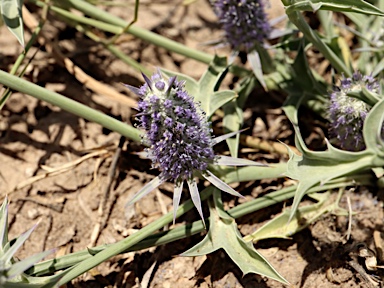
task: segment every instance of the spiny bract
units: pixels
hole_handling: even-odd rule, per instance
[[[333,141],[341,148],[350,151],[361,151],[365,149],[365,145],[362,132],[364,121],[371,107],[371,106],[361,100],[348,96],[347,93],[357,91],[361,91],[363,87],[364,87],[370,91],[377,93],[379,92],[379,83],[371,76],[364,76],[359,72],[355,72],[351,78],[342,78],[340,86],[335,86],[330,95],[330,104],[329,108],[330,122],[330,134]]]
[[[139,110],[138,118],[139,122],[139,128],[146,130],[146,135],[143,140],[151,147],[146,149],[155,166],[157,165],[161,171],[160,178],[178,182],[191,179],[194,171],[202,172],[206,170],[209,164],[213,163],[214,157],[214,153],[212,148],[211,131],[204,112],[193,100],[184,89],[184,81],[177,81],[175,77],[170,78],[169,81],[163,79],[160,73],[155,73],[147,83],[140,88],[140,93],[141,99],[138,106]]]
[[[241,195],[209,171],[209,164],[239,166],[249,165],[266,166],[259,163],[243,159],[214,155],[213,146],[221,141],[238,133],[234,132],[215,138],[211,138],[211,129],[205,113],[185,89],[185,81],[178,81],[175,76],[168,79],[164,78],[159,70],[150,79],[143,74],[146,83],[138,89],[128,85],[126,86],[140,97],[138,105],[139,112],[137,115],[138,127],[146,131],[142,141],[149,147],[146,151],[154,166],[159,168],[161,173],[145,186],[130,200],[128,204],[133,204],[157,187],[166,181],[173,181],[175,185],[173,198],[174,212],[174,220],[179,204],[184,181],[188,184],[192,200],[203,220],[200,196],[195,177],[202,176],[223,191],[242,198]]]

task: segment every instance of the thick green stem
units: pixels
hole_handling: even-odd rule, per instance
[[[64,110],[88,120],[99,124],[106,128],[116,132],[134,141],[141,142],[140,132],[135,128],[111,117],[75,101],[52,91],[46,89],[37,85],[0,70],[0,83],[12,89],[32,96],[40,100],[50,103],[63,109]]]
[[[132,246],[124,252],[135,251],[152,247],[166,244],[200,233],[205,230],[201,220],[200,220],[170,230],[154,234],[148,237]],[[107,247],[118,244],[104,245],[66,255],[39,263],[29,269],[28,274],[38,275],[43,275],[64,269],[72,266],[93,256],[91,254],[98,253]],[[291,186],[280,190],[241,204],[227,211],[229,215],[235,219],[260,210],[269,206],[277,204],[294,197],[297,186]],[[307,193],[310,193],[329,190],[358,183],[360,185],[373,185],[372,177],[370,173],[362,174],[353,177],[345,177],[333,180],[328,184],[311,188]],[[178,208],[178,216],[186,212],[192,202],[189,200]],[[206,199],[210,194],[206,193],[202,195],[202,199]],[[171,212],[163,217],[169,217],[166,219],[173,219],[168,216],[173,214],[172,210]],[[209,220],[210,219],[204,219],[208,226]]]
[[[94,18],[85,17],[77,15],[57,6],[51,6],[50,9],[58,15],[66,18],[71,21],[73,26],[77,23],[88,25],[110,33],[119,34],[124,31],[123,27],[128,24],[124,20],[97,8],[90,4],[79,0],[79,3],[70,1],[72,6],[85,14]],[[126,32],[138,38],[171,51],[203,63],[208,64],[213,60],[214,56],[191,48],[157,34],[132,25]],[[229,69],[232,73],[240,77],[246,76],[253,73],[243,67],[233,65]],[[29,0],[40,7],[44,7],[45,3],[38,0]]]
[[[146,238],[173,221],[173,212],[171,212],[152,222],[137,232],[126,238],[118,242],[113,245],[109,246],[104,250],[91,257],[86,259],[75,266],[70,268],[69,269],[60,280],[58,284],[59,286],[64,284],[86,272],[112,257],[125,251]],[[178,215],[183,214],[193,208],[194,206],[191,200],[189,200],[183,205],[179,207],[182,209],[178,209]],[[202,191],[201,200],[204,200],[210,196],[212,192],[212,188],[209,187]]]
[[[149,42],[157,46],[162,47],[168,50],[198,61],[204,63],[208,64],[213,60],[213,55],[208,54],[203,52],[192,49],[184,45],[147,30],[142,28],[132,25],[128,28],[127,32],[132,35],[138,38]],[[124,20],[105,11],[96,7],[88,2],[81,0],[66,0],[62,2],[66,2],[74,8],[95,19],[123,28],[127,27],[128,23]],[[120,30],[117,34],[122,30]]]

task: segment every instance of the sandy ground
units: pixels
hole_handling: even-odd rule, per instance
[[[15,92],[0,113],[0,196],[8,194],[10,201],[10,236],[15,237],[39,221],[38,227],[17,256],[21,258],[46,249],[57,248],[56,256],[123,239],[172,209],[172,184],[166,184],[136,204],[128,215],[123,208],[127,200],[159,172],[150,169],[150,164],[132,153],[143,149],[139,144],[127,141],[120,157],[110,194],[104,193],[110,178],[108,174],[120,137],[119,135],[29,96]],[[354,210],[351,241],[345,241],[348,219],[335,213],[329,213],[289,240],[264,240],[255,246],[294,287],[371,287],[363,276],[352,267],[351,248],[355,243],[364,243],[373,250],[373,233],[382,231],[382,193],[362,188],[352,193],[345,193],[341,200],[340,206],[347,209],[347,196],[351,201]],[[203,238],[202,234],[181,241],[145,251],[120,255],[73,281],[68,287],[140,287],[192,287],[284,287],[280,283],[255,275],[244,275],[222,250],[205,257],[186,258],[177,256]],[[32,50],[39,50],[27,70],[25,78],[128,123],[134,120],[135,111],[129,107],[137,99],[119,83],[123,82],[138,86],[143,82],[140,74],[120,61],[98,44],[51,17],[44,29],[64,55],[90,76],[130,99],[124,104],[81,84],[48,50],[36,45]],[[141,1],[138,25],[190,46],[211,53],[216,50],[203,44],[209,39],[219,39],[222,35],[207,1],[200,0],[196,4],[185,8],[175,1]],[[269,97],[263,93],[253,93],[245,112],[245,124],[253,128],[249,134],[265,140],[280,141],[293,145],[292,130],[281,109],[284,96],[276,93]],[[148,68],[159,66],[184,73],[197,79],[203,73],[206,66],[125,35],[119,41],[118,47]],[[280,212],[290,202],[265,209],[237,220],[242,234],[250,233]],[[22,49],[3,26],[0,30],[0,63],[3,70],[10,69]],[[242,183],[238,188],[241,193],[254,197],[281,187],[287,183],[288,179]],[[274,162],[287,160],[286,155],[272,154],[252,149],[253,158]],[[107,9],[128,21],[132,18],[133,5]],[[194,209],[178,222],[191,222],[199,218]],[[283,11],[281,6],[273,2],[268,13],[279,15]],[[38,19],[40,11],[28,6],[33,16]],[[316,125],[316,120],[310,115],[308,125]],[[310,139],[320,137],[314,128]],[[223,54],[229,52],[227,48],[220,48],[217,52]],[[236,205],[236,200],[228,198],[229,205]],[[249,153],[247,146],[240,151]],[[27,28],[26,39],[31,36]],[[55,169],[50,175],[47,169]],[[182,201],[188,198],[185,192]]]

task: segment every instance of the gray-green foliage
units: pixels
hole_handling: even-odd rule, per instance
[[[212,188],[216,190],[213,192],[215,205],[210,205],[210,220],[209,231],[202,241],[182,254],[182,256],[199,256],[208,254],[218,250],[223,249],[242,271],[244,275],[250,273],[256,273],[270,278],[289,285],[289,282],[275,270],[269,262],[259,253],[255,249],[251,243],[244,240],[238,230],[235,220],[224,211],[219,194],[221,193],[217,188]]]
[[[1,0],[1,12],[2,18],[5,24],[8,28],[14,35],[22,46],[24,47],[24,31],[22,15],[22,10],[23,0]]]
[[[384,166],[384,143],[381,137],[382,125],[384,118],[384,97],[366,89],[351,93],[351,96],[366,102],[373,106],[368,115],[364,123],[363,132],[363,137],[367,147],[365,150],[358,152],[351,152],[342,150],[333,146],[327,141],[327,151],[311,151],[306,145],[301,134],[298,112],[302,103],[312,96],[317,89],[307,89],[306,86],[309,82],[309,87],[316,87],[317,85],[315,80],[311,73],[307,70],[308,79],[301,84],[297,85],[295,90],[290,91],[289,97],[283,108],[286,114],[293,126],[295,133],[295,140],[296,146],[302,155],[297,155],[288,148],[290,157],[285,175],[291,178],[299,181],[298,187],[295,195],[289,220],[291,220],[296,212],[302,198],[310,188],[316,185],[322,185],[335,178],[350,175],[355,175],[364,171]],[[296,64],[299,61],[306,62],[302,53],[299,53],[296,60]],[[304,68],[304,64],[299,66]]]
[[[53,286],[58,280],[56,276],[46,277],[33,277],[23,273],[32,266],[53,252],[52,250],[39,253],[19,261],[15,259],[14,255],[25,242],[36,227],[36,225],[16,238],[10,241],[8,239],[8,200],[6,197],[0,208],[0,286],[5,288],[10,287],[27,287],[44,287],[48,284]]]
[[[214,194],[214,201],[210,207],[209,230],[205,239],[182,255],[194,256],[210,253],[222,248],[240,268],[245,273],[258,273],[284,283],[288,282],[254,248],[249,241],[275,237],[288,237],[304,228],[302,217],[307,218],[307,226],[319,216],[335,208],[335,204],[325,200],[330,192],[319,195],[310,195],[319,203],[298,208],[302,197],[314,192],[321,192],[361,182],[367,185],[374,185],[370,171],[384,166],[384,143],[380,136],[384,113],[384,101],[381,95],[363,90],[352,97],[357,97],[373,106],[364,125],[363,134],[367,149],[360,152],[349,152],[338,149],[329,144],[326,151],[316,152],[308,149],[301,134],[298,110],[305,105],[323,117],[327,109],[327,82],[312,69],[306,58],[306,50],[313,45],[337,72],[350,75],[355,67],[351,49],[340,42],[330,14],[333,10],[343,12],[357,25],[355,33],[364,45],[357,66],[366,73],[380,74],[384,67],[382,43],[374,42],[375,38],[369,37],[370,27],[382,27],[383,3],[374,5],[362,0],[333,1],[305,0],[283,0],[288,18],[291,31],[298,28],[304,37],[290,33],[274,46],[275,51],[268,70],[263,65],[263,53],[250,56],[251,69],[227,64],[226,58],[203,53],[134,25],[130,26],[127,32],[157,46],[209,65],[198,82],[186,75],[163,70],[167,75],[177,75],[179,80],[185,79],[187,91],[199,102],[209,118],[221,108],[224,114],[222,127],[229,131],[239,130],[243,122],[243,106],[252,90],[260,84],[267,90],[279,90],[289,96],[283,108],[294,127],[297,149],[302,153],[299,156],[289,149],[289,163],[280,162],[270,167],[246,167],[233,169],[223,166],[214,168],[215,173],[225,182],[250,181],[288,176],[299,181],[297,185],[274,191],[260,198],[233,208],[231,212],[224,210],[219,192],[211,186],[201,192],[202,201]],[[157,245],[157,240],[167,237],[166,243],[187,237],[191,231],[198,233],[204,230],[201,222],[180,226],[161,235],[153,234],[171,222],[174,214],[178,217],[194,207],[190,201],[183,203],[175,213],[171,212],[146,226],[134,234],[119,242],[100,248],[82,251],[81,255],[71,254],[46,263],[44,270],[39,270],[39,264],[34,265],[50,252],[44,252],[21,261],[16,261],[13,255],[32,233],[33,227],[13,241],[7,239],[7,205],[5,200],[0,209],[0,285],[6,287],[41,287],[55,287],[58,275],[51,278],[33,277],[29,275],[44,275],[64,269],[58,284],[64,284],[110,258],[135,247],[147,247],[143,243]],[[50,103],[121,134],[134,141],[141,141],[137,129],[56,93],[0,70],[0,83],[13,89]],[[95,29],[118,34],[129,24],[125,21],[92,4],[97,1],[69,0],[51,1],[49,11],[67,20],[67,24],[89,35]],[[241,237],[233,215],[244,215],[294,197],[293,206],[251,235]],[[2,18],[24,47],[20,0],[2,0],[1,5]],[[318,13],[321,22],[324,26],[325,35],[313,30],[302,15],[303,10]],[[223,79],[229,71],[241,78],[233,91],[219,89]],[[227,139],[232,156],[236,156],[239,144],[239,134],[236,139]],[[297,53],[294,62],[287,56],[275,59],[288,51]],[[46,1],[30,0],[38,6],[46,8]],[[105,48],[116,52],[117,47],[110,42]],[[81,13],[72,13],[73,9]]]

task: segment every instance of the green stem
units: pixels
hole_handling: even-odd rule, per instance
[[[76,15],[64,9],[55,6],[51,6],[50,9],[57,14],[70,20],[71,26],[75,25],[74,22],[91,26],[111,33],[118,34],[122,33],[127,24],[124,20],[98,8],[87,2],[80,0],[64,0],[66,1],[75,8],[87,15],[96,19]],[[168,50],[209,65],[215,56],[188,47],[157,34],[132,25],[127,31],[129,33],[140,39],[144,40],[157,46],[162,47]],[[279,90],[280,81],[285,80],[278,76],[279,73],[272,73],[263,76],[267,85],[268,90]],[[232,65],[228,68],[230,72],[239,77],[244,77],[254,74],[243,67]],[[29,0],[40,7],[44,7],[45,3],[38,0]],[[120,58],[120,53],[114,54]],[[111,52],[115,53],[115,52],[112,47]],[[130,60],[126,61],[129,65]]]
[[[74,26],[78,31],[83,33],[88,37],[94,41],[100,43],[114,55],[129,66],[132,67],[138,71],[148,75],[152,74],[152,71],[151,71],[136,61],[132,58],[122,52],[117,46],[112,43],[109,43],[92,32],[85,26],[78,24]],[[73,22],[68,21],[69,25],[73,25]]]
[[[88,120],[99,124],[106,128],[116,132],[134,141],[141,142],[140,132],[135,128],[102,113],[57,93],[46,89],[37,85],[0,70],[0,83],[12,89],[32,96],[38,99],[52,104],[59,107],[64,110]]]
[[[155,246],[164,245],[177,240],[183,239],[204,231],[204,227],[201,220],[174,228],[170,230],[154,234],[134,245],[124,252],[135,251],[144,249]],[[241,204],[227,211],[229,215],[235,219],[285,201],[294,197],[297,186],[291,186]],[[66,255],[39,263],[35,265],[26,272],[29,274],[38,275],[43,275],[64,269],[72,266],[82,261],[91,257],[93,253],[98,253],[107,247],[118,244],[111,244],[100,246]],[[335,179],[324,185],[311,188],[308,193],[324,191],[355,184],[364,185],[373,185],[372,177],[369,172],[368,174],[361,174],[354,177],[346,177]],[[191,200],[179,206],[178,217],[187,211],[185,205],[191,205]],[[206,193],[202,195],[202,199],[206,199],[210,194]],[[165,216],[170,217],[172,211]],[[205,219],[207,226],[209,220]]]
[[[93,268],[112,257],[125,251],[134,245],[138,243],[173,221],[173,212],[171,212],[152,222],[137,232],[126,238],[108,247],[95,255],[82,261],[73,267],[69,268],[69,271],[63,273],[64,275],[58,283],[58,286],[62,285],[68,282]],[[194,206],[191,200],[189,200],[180,207],[177,212],[178,216],[185,213],[194,207]],[[202,201],[209,197],[212,192],[212,188],[208,187],[202,191],[201,199]]]
[[[312,43],[323,55],[340,74],[343,73],[348,77],[352,77],[352,73],[350,70],[340,58],[324,43],[314,30],[311,29],[311,28],[305,20],[302,14],[298,11],[290,10],[291,11],[286,13],[291,22],[295,24],[304,35],[306,39]]]
[[[55,6],[51,6],[51,10],[58,14],[71,20],[97,28],[110,33],[119,34],[123,32],[128,23],[124,20],[98,8],[87,2],[80,0],[66,0],[72,7],[95,19],[76,15],[64,9]],[[208,64],[213,60],[214,56],[191,48],[157,34],[136,26],[131,25],[126,32],[138,38],[146,41],[155,45],[203,63]],[[244,77],[253,73],[243,67],[232,65],[234,66],[229,67],[230,72],[240,77]],[[29,0],[42,8],[45,4],[38,0]],[[269,90],[276,90],[276,86],[268,87]]]
[[[190,48],[184,45],[139,27],[132,25],[128,28],[127,32],[132,35],[138,38],[149,42],[157,46],[162,47],[168,50],[198,61],[204,63],[209,64],[213,60],[213,56],[209,54]],[[114,25],[118,27],[123,28],[127,27],[128,23],[124,20],[105,11],[85,1],[81,0],[66,0],[61,2],[66,2],[74,8],[95,19]],[[118,29],[120,30],[116,34],[122,33],[122,29]]]

